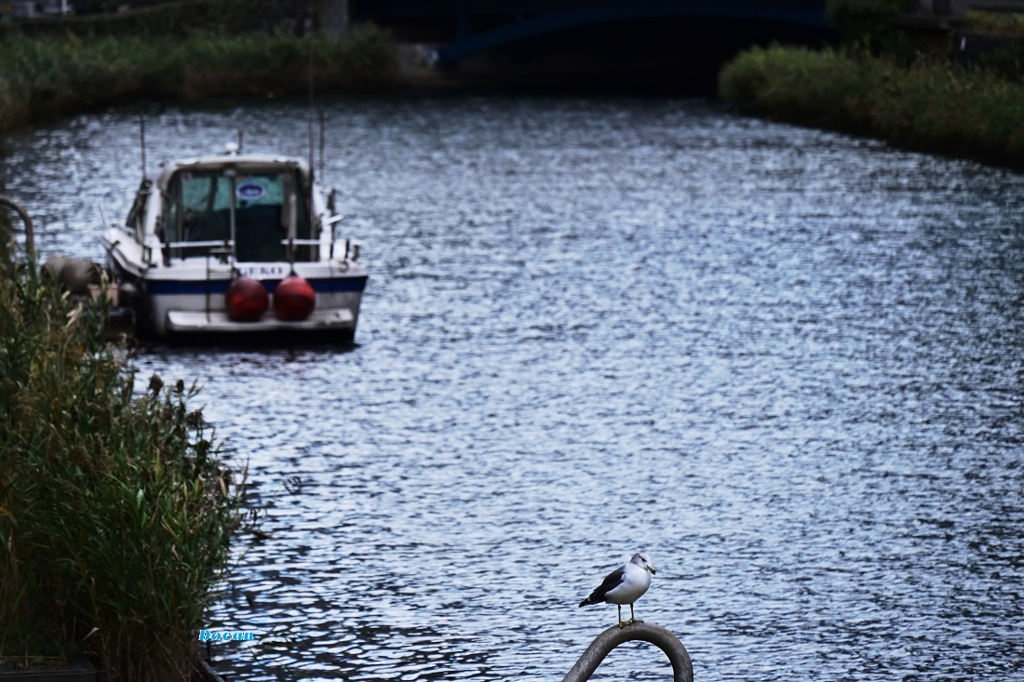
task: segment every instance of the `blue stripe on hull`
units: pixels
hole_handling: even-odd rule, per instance
[[[167,295],[184,294],[188,295],[219,294],[225,294],[231,281],[225,280],[197,281],[181,281],[165,280],[161,281],[145,280],[146,289],[150,295]],[[356,277],[321,279],[307,279],[317,293],[361,292],[365,290],[368,277]],[[261,280],[261,284],[267,289],[268,293],[273,294],[281,280]]]

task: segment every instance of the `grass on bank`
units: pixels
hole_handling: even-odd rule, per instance
[[[775,118],[801,124],[878,137],[909,148],[980,159],[1015,166],[1024,166],[1024,128],[1020,124],[1020,112],[1024,111],[1024,86],[986,71],[962,68],[934,60],[921,59],[909,66],[902,66],[891,59],[835,49],[815,50],[804,48],[774,46],[746,51],[724,67],[719,76],[719,96],[753,108]]]
[[[0,661],[31,667],[47,660],[84,656],[116,680],[188,680],[196,659],[198,627],[230,557],[229,539],[240,524],[241,493],[219,460],[200,412],[187,407],[195,392],[181,383],[166,388],[155,376],[144,395],[133,394],[134,378],[120,351],[103,342],[101,320],[41,279],[33,263],[16,262],[0,231],[0,625]]]
[[[325,35],[298,37],[285,33],[271,35],[255,33],[237,35],[197,32],[185,36],[80,38],[73,35],[32,38],[14,34],[0,40],[0,131],[45,118],[133,99],[193,99],[209,96],[300,93],[308,90],[311,65],[314,87],[320,93],[385,87],[393,81],[397,67],[396,49],[386,34],[373,26],[360,26],[339,40]]]

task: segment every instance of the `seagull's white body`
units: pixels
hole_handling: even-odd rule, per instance
[[[651,585],[651,577],[656,571],[651,563],[648,555],[642,552],[635,553],[630,561],[610,573],[598,587],[578,605],[583,606],[601,603],[615,603],[618,607],[620,628],[629,623],[637,622],[633,609],[633,603],[644,595]],[[630,621],[623,621],[621,615],[621,606],[629,604],[631,615]]]
[[[604,597],[605,602],[621,605],[631,604],[638,600],[650,587],[652,580],[651,572],[631,561],[620,568],[622,572],[619,576],[619,582],[617,586],[605,592]]]

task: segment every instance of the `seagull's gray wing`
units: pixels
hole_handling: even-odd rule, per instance
[[[625,575],[625,566],[621,566],[608,574],[601,584],[584,600],[579,605],[580,607],[604,602],[606,594],[622,583]]]

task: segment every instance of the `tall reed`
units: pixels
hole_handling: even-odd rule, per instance
[[[221,463],[201,413],[186,407],[196,391],[181,382],[169,387],[153,376],[146,391],[137,395],[123,352],[103,342],[102,315],[73,301],[39,277],[33,263],[16,262],[6,239],[0,238],[0,625],[0,657],[19,659],[31,655],[90,657],[116,680],[181,680],[189,677],[195,660],[197,627],[229,560],[230,539],[240,523],[241,489]]]

